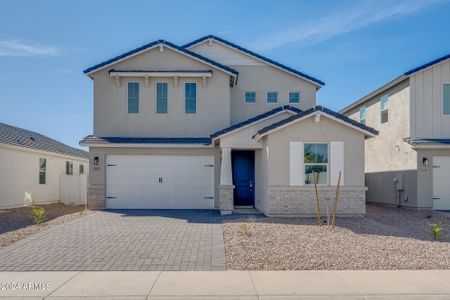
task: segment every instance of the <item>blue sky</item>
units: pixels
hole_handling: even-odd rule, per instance
[[[91,80],[82,73],[83,69],[154,40],[162,38],[180,45],[207,34],[215,34],[327,82],[317,94],[318,104],[338,110],[411,68],[444,55],[450,53],[450,4],[449,0],[423,1],[406,0],[390,1],[240,1],[236,0],[176,1],[82,1],[40,1],[2,0],[0,4],[0,121],[39,132],[76,147],[80,138],[92,132],[92,99],[93,89]]]

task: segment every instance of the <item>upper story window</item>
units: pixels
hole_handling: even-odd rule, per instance
[[[73,162],[70,161],[66,161],[66,175],[73,175]]]
[[[359,110],[359,117],[360,123],[364,124],[365,126],[366,122],[366,106],[361,106]]]
[[[129,82],[128,85],[128,113],[139,113],[139,83],[137,82]]]
[[[300,92],[289,92],[289,103],[299,103],[300,101]]]
[[[446,115],[450,115],[450,84],[443,84],[443,114]]]
[[[185,113],[196,113],[196,83],[185,83]]]
[[[256,92],[254,91],[249,91],[245,92],[245,102],[248,103],[255,103],[256,101]]]
[[[314,184],[315,181],[318,184],[324,185],[328,184],[328,143],[304,143],[304,160],[305,184]]]
[[[380,99],[381,117],[381,123],[385,123],[388,122],[388,95],[382,95]]]
[[[157,83],[156,93],[157,103],[157,113],[160,114],[164,114],[168,112],[168,84],[166,83]]]
[[[79,173],[80,175],[84,174],[84,166],[85,165],[81,164],[79,166]]]
[[[40,158],[39,161],[39,184],[46,184],[46,158]]]
[[[274,91],[271,91],[267,92],[267,102],[270,103],[277,103],[277,100],[278,92]]]

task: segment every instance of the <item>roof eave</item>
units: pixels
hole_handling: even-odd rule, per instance
[[[308,75],[304,74],[303,76],[290,71],[275,64],[269,61],[273,61],[269,59],[263,59],[259,57],[254,55],[252,51],[244,49],[248,51],[243,51],[238,48],[245,48],[241,47],[237,48],[233,43],[229,42],[224,42],[224,40],[213,35],[209,35],[190,43],[188,43],[182,46],[183,48],[188,49],[205,42],[209,40],[213,40],[218,43],[227,47],[231,48],[244,54],[252,57],[258,60],[268,64],[274,67],[290,74],[296,77],[300,78],[313,84],[316,86],[316,90],[318,90],[325,85],[325,82],[317,79],[311,79],[312,77]],[[302,72],[297,71],[298,73]]]
[[[347,106],[339,111],[339,113],[344,114],[351,110],[352,109],[364,103],[377,95],[382,93],[388,89],[409,78],[409,75],[402,74],[379,88],[371,92],[365,96]]]

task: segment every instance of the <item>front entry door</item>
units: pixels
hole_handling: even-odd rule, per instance
[[[255,175],[254,166],[254,151],[232,151],[232,165],[234,190],[234,206],[254,206],[254,179]]]

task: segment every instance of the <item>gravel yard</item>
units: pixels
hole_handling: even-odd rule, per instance
[[[85,215],[81,213],[84,209],[84,206],[69,206],[57,203],[59,204],[42,205],[38,206],[46,209],[48,221],[40,225],[35,225],[31,218],[31,207],[23,207],[8,209],[0,209],[0,248],[4,247],[29,236],[57,225],[69,222]]]
[[[372,205],[368,205],[366,218],[337,218],[335,228],[319,227],[316,219],[294,218],[245,218],[224,222],[224,236],[227,265],[229,269],[236,270],[347,270],[365,269],[374,270],[407,269],[450,269],[450,213],[436,213],[428,211],[419,211],[408,209],[398,209]],[[443,238],[439,241],[433,241],[423,230],[426,224],[439,222],[448,227]]]

